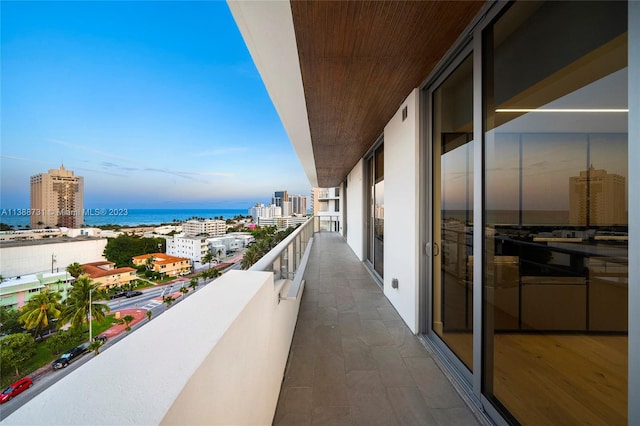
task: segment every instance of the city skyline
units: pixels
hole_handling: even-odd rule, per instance
[[[247,208],[280,188],[299,194],[310,194],[310,185],[228,9],[224,2],[2,2],[2,135],[0,204],[5,208],[29,208],[29,177],[63,165],[85,179],[85,206],[117,208]]]

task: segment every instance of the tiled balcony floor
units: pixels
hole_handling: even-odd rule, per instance
[[[339,234],[326,232],[316,234],[309,263],[305,274],[306,284],[289,359],[274,421],[276,425],[474,425],[479,423],[424,347],[406,326],[379,287]]]

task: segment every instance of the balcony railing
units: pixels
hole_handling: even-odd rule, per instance
[[[240,425],[269,424],[273,421],[298,314],[304,284],[302,278],[313,242],[313,235],[323,227],[320,218],[312,218],[297,229],[247,271],[231,270],[139,328],[95,357],[91,353],[85,356],[89,361],[44,390],[4,420],[3,424],[143,424],[183,424]],[[61,394],[65,401],[83,401],[68,409],[60,409]],[[85,398],[88,390],[101,398]],[[144,394],[144,403],[132,396]]]

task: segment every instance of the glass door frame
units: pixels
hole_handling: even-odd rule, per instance
[[[507,420],[482,393],[482,381],[485,362],[492,361],[483,359],[483,288],[485,280],[484,273],[484,135],[483,128],[484,118],[483,105],[484,85],[483,78],[484,42],[483,33],[506,8],[510,6],[511,2],[493,2],[478,13],[477,17],[425,80],[420,87],[420,150],[420,181],[424,188],[420,193],[420,209],[421,249],[420,276],[423,283],[420,287],[420,331],[425,341],[436,353],[460,385],[468,390],[468,396],[497,424],[507,424]],[[473,157],[474,201],[473,253],[474,257],[473,278],[473,369],[471,373],[433,330],[432,305],[433,278],[432,269],[431,244],[433,236],[432,211],[433,180],[431,167],[433,159],[432,93],[470,53],[473,55],[473,133],[476,144]],[[629,286],[629,327],[628,374],[629,386],[628,401],[634,401],[640,394],[640,373],[640,366],[634,361],[640,353],[640,338],[633,338],[640,335],[640,316],[635,315],[640,298],[640,286]],[[628,4],[628,45],[629,75],[636,75],[640,69],[640,19],[640,4],[631,0]],[[640,84],[630,80],[628,90],[629,96],[628,135],[629,141],[640,141],[640,97],[630,96],[640,91]],[[640,226],[637,221],[629,220],[629,253],[640,251]],[[629,218],[637,217],[640,196],[629,190],[628,209]],[[640,158],[640,144],[629,143],[628,161],[631,165]],[[640,264],[629,263],[629,283],[640,278]],[[629,424],[640,418],[640,406],[629,404]],[[640,171],[629,166],[629,186],[635,185],[640,177]]]
[[[483,31],[511,3],[507,2],[495,2],[486,5],[466,31],[421,86],[421,145],[425,148],[422,154],[421,182],[424,182],[425,191],[421,191],[424,197],[421,203],[423,210],[421,225],[424,237],[424,261],[420,271],[424,284],[421,288],[425,292],[421,297],[421,316],[422,332],[431,346],[453,374],[459,385],[467,391],[469,397],[486,412],[493,422],[499,425],[508,424],[502,415],[482,393],[483,361],[483,324],[484,244],[484,172],[483,95]],[[474,259],[473,270],[473,369],[471,373],[464,364],[433,330],[432,305],[433,277],[432,262],[433,218],[432,210],[433,184],[432,172],[433,156],[433,113],[432,94],[455,70],[470,54],[472,56],[473,82],[473,138],[474,142],[473,165],[473,252]]]
[[[422,88],[422,115],[424,132],[423,141],[425,148],[424,161],[426,172],[423,180],[426,184],[425,202],[421,205],[425,206],[425,219],[424,226],[426,238],[425,247],[425,268],[426,290],[423,298],[425,305],[423,322],[425,327],[423,331],[430,340],[434,347],[458,374],[462,385],[466,385],[470,391],[473,387],[474,375],[433,329],[434,325],[433,319],[434,263],[434,253],[439,256],[440,244],[434,247],[434,227],[433,198],[434,192],[433,163],[441,159],[434,156],[435,150],[433,136],[433,97],[434,93],[455,71],[470,55],[474,55],[473,42],[466,42],[452,57],[449,63],[441,69],[440,73]],[[479,355],[476,349],[476,315],[480,308],[476,306],[476,285],[473,285],[473,298],[474,318],[473,335],[474,344],[473,353],[473,371],[476,371],[476,360]],[[474,75],[473,80],[474,100],[474,142],[476,139],[476,124],[477,120],[475,106],[476,85],[475,76],[475,57],[473,67]],[[475,279],[475,267],[478,263],[474,261],[474,281]],[[475,239],[476,226],[474,221],[474,243]],[[474,167],[475,163],[476,150],[474,150]],[[475,179],[474,181],[474,197],[475,195]],[[474,205],[474,220],[475,216],[475,203]],[[474,168],[474,178],[476,173]]]
[[[381,134],[363,157],[363,177],[363,187],[365,196],[363,200],[364,206],[364,219],[363,223],[364,227],[363,252],[364,263],[371,272],[380,288],[384,288],[384,278],[375,270],[375,262],[376,260],[374,247],[375,243],[375,221],[371,220],[374,214],[375,190],[376,156],[377,151],[384,145],[384,134]],[[346,197],[346,181],[345,188],[341,188]],[[341,213],[345,215],[345,224],[346,222],[346,213]],[[383,263],[384,258],[381,259]]]

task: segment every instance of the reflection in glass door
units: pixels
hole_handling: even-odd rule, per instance
[[[473,293],[473,259],[472,255],[473,233],[473,112],[472,57],[468,56],[433,93],[432,101],[433,119],[433,194],[432,207],[433,256],[432,275],[433,330],[471,371],[473,363],[473,323],[472,319]]]
[[[367,253],[367,258],[374,270],[380,278],[384,277],[383,263],[384,257],[384,146],[380,145],[374,151],[371,157],[367,160],[368,190],[368,214]]]
[[[627,424],[628,222],[627,205],[628,179],[627,2],[549,2],[516,2],[485,31],[484,72],[484,216],[483,349],[482,393],[507,417],[522,424]]]

